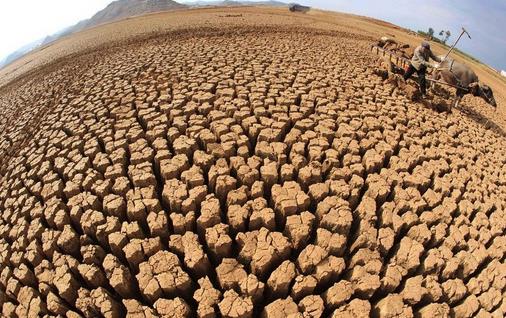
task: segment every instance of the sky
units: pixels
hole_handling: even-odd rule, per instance
[[[98,11],[106,7],[112,0],[0,0],[0,62],[8,55],[21,47],[44,37],[55,33],[82,20],[90,17]]]
[[[506,69],[506,38],[504,34],[506,11],[506,0],[387,0],[298,0],[298,3],[327,10],[346,12],[368,16],[383,20],[415,30],[426,30],[432,26],[437,33],[441,30],[450,30],[452,36],[448,42],[452,44],[460,32],[462,25],[471,33],[472,39],[462,38],[458,45],[459,48],[497,69]],[[55,33],[82,20],[90,17],[95,13],[105,7],[112,0],[2,0],[0,4],[0,62],[10,53],[27,44]]]

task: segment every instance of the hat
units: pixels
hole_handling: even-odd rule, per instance
[[[430,48],[430,44],[426,41],[423,41],[421,44],[422,47],[429,49]]]

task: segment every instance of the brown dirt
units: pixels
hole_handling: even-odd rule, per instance
[[[465,97],[462,109],[442,113],[410,100],[406,93],[374,74],[377,57],[367,50],[379,31],[390,26],[354,16],[316,12],[295,16],[277,9],[229,8],[158,14],[106,25],[64,39],[26,57],[2,71],[0,138],[0,299],[2,316],[137,317],[178,316],[221,317],[369,317],[503,317],[506,312],[506,150],[503,91],[498,92],[500,107],[496,115],[478,98]]]

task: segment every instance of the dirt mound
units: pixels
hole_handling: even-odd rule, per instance
[[[400,90],[372,73],[376,57],[369,53],[369,42],[350,36],[334,36],[305,29],[291,30],[234,28],[219,35],[179,37],[172,35],[85,55],[1,92],[0,265],[0,301],[3,317],[50,315],[96,317],[191,317],[263,317],[369,317],[503,317],[506,312],[506,141],[498,129],[487,129],[480,121],[462,112],[439,113],[413,102]]]

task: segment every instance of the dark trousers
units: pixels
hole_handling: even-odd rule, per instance
[[[425,79],[426,71],[426,66],[422,65],[418,71],[417,69],[410,64],[405,74],[404,75],[404,79],[406,80],[408,79],[416,72],[418,76],[419,80],[419,82],[420,90],[422,94],[426,94],[426,77]]]

